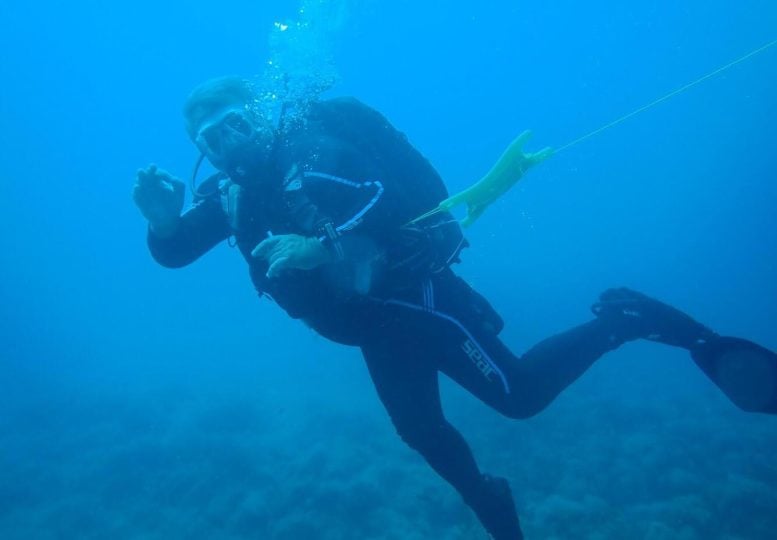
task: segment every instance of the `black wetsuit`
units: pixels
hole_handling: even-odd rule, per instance
[[[401,437],[425,457],[431,466],[458,490],[496,540],[522,538],[507,482],[481,473],[465,440],[444,417],[439,398],[438,372],[442,372],[502,414],[512,418],[527,418],[542,410],[600,356],[621,343],[599,318],[539,343],[519,358],[497,337],[504,323],[484,299],[449,268],[465,243],[456,223],[445,215],[417,229],[402,227],[448,195],[441,179],[428,162],[382,116],[351,98],[315,104],[303,126],[288,128],[278,144],[273,162],[261,179],[222,182],[220,191],[199,199],[184,215],[175,235],[164,240],[149,233],[149,249],[160,264],[174,268],[188,264],[232,235],[249,265],[251,277],[260,294],[270,296],[293,317],[302,319],[320,334],[335,341],[360,347],[379,395]],[[291,271],[276,279],[266,279],[267,262],[251,258],[250,251],[270,234],[292,233],[320,237],[337,261],[311,271]],[[360,265],[371,269],[367,287],[356,285]],[[231,207],[230,188],[240,190],[239,212]]]

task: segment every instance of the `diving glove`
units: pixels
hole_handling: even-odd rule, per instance
[[[608,324],[617,338],[625,342],[641,338],[691,350],[716,337],[714,332],[679,310],[636,291],[626,288],[613,288],[603,292],[597,302],[591,308],[596,317]]]

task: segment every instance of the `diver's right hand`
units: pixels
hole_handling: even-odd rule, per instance
[[[177,228],[184,203],[185,191],[185,184],[162,169],[158,169],[156,165],[152,164],[145,169],[138,170],[133,192],[133,200],[143,215],[148,221],[153,232],[161,236],[171,236]]]

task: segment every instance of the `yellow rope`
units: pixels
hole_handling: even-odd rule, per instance
[[[777,39],[776,39],[727,64],[700,78],[677,89],[636,110],[617,119],[589,133],[578,138],[567,144],[556,149],[554,153],[558,153],[623,122],[628,119],[669,99],[715,76],[755,55],[760,53],[777,44]]]
[[[510,174],[506,177],[502,173],[495,175],[490,173],[475,185],[443,201],[435,208],[412,220],[409,224],[415,223],[433,215],[450,210],[455,206],[466,203],[469,209],[464,224],[470,224],[474,222],[484,209],[505,192],[520,179],[525,169],[519,169],[517,176]],[[513,161],[517,158],[524,159],[530,159],[546,152],[548,153],[539,162],[552,155],[567,149],[604,131],[691,88],[752,57],[777,44],[776,39],[717,69],[605,125],[555,150],[547,149],[534,154],[525,154],[518,149],[517,154],[509,156],[509,161]],[[500,165],[506,159],[504,154],[496,164]],[[476,199],[486,194],[482,201]],[[515,140],[512,146],[516,144]]]

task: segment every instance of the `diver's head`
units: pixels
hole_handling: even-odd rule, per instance
[[[256,105],[257,97],[250,82],[238,77],[222,77],[207,81],[195,88],[186,101],[183,111],[188,135],[202,153],[217,169],[230,175],[247,175],[263,167],[269,158],[272,148],[274,135],[271,123],[259,113]]]

